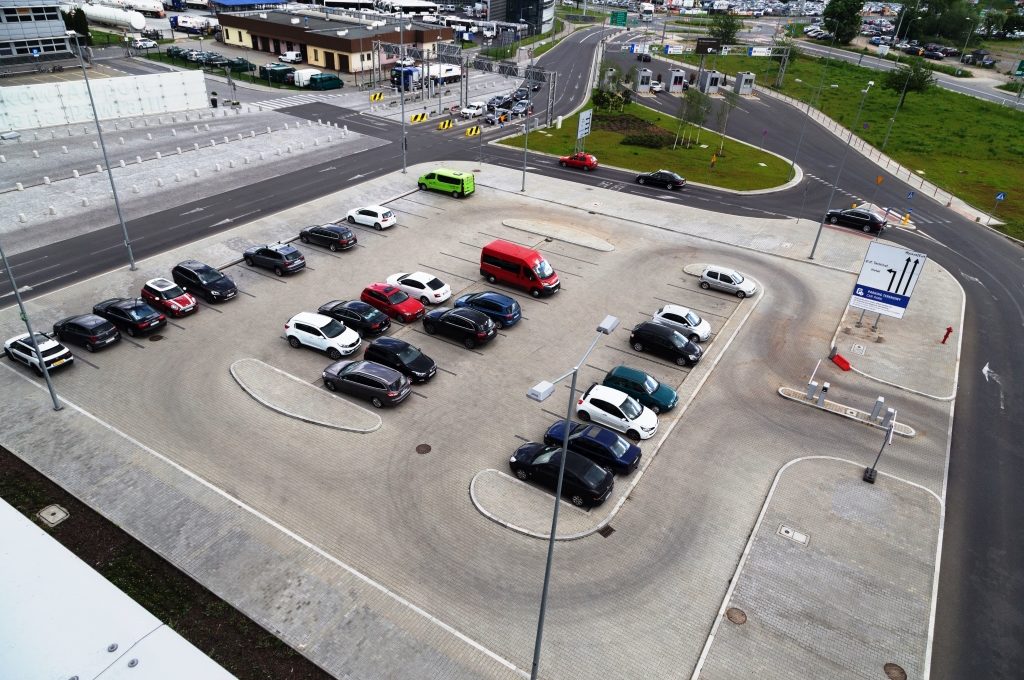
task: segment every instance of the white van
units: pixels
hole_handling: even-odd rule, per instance
[[[298,87],[307,87],[311,76],[321,74],[321,71],[313,68],[307,68],[303,69],[297,69],[294,73],[294,85]]]
[[[285,51],[279,58],[281,62],[292,63],[298,63],[302,62],[302,55],[300,51]]]

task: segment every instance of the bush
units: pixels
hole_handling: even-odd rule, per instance
[[[671,136],[654,133],[641,133],[639,134],[633,134],[625,135],[620,142],[620,144],[627,145],[639,146],[647,148],[658,149],[665,147],[671,142]]]

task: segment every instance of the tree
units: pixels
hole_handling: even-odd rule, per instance
[[[721,138],[721,143],[717,155],[720,157],[724,155],[724,146],[726,129],[730,112],[734,108],[739,104],[739,97],[735,92],[731,92],[720,88],[719,93],[724,96],[724,101],[720,105],[717,114],[717,121]]]
[[[825,8],[823,15],[823,23],[826,29],[834,35],[837,43],[846,44],[852,41],[859,33],[862,21],[860,16],[863,6],[862,0],[831,0]]]
[[[983,24],[986,36],[987,37],[991,37],[993,33],[1002,30],[1008,16],[1004,13],[996,12],[988,12],[985,16]]]
[[[723,45],[735,44],[737,33],[742,29],[742,21],[736,16],[730,13],[716,14],[712,16],[708,29],[708,33],[709,37],[719,39]]]
[[[935,81],[933,72],[925,66],[921,58],[912,58],[906,66],[900,66],[896,69],[890,71],[884,76],[883,87],[902,93],[897,108],[902,107],[907,93],[911,91],[923,93],[932,87]]]

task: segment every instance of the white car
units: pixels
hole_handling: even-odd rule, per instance
[[[390,227],[397,224],[397,219],[393,211],[384,207],[376,205],[373,205],[351,210],[347,213],[347,221],[351,224],[359,224],[373,227],[378,230]]]
[[[648,439],[654,436],[658,427],[658,417],[652,410],[642,405],[632,397],[616,389],[594,383],[577,402],[577,416],[584,422],[591,421],[623,433],[628,437],[634,440]]]
[[[315,313],[303,312],[292,317],[285,325],[285,335],[290,345],[294,348],[305,346],[326,352],[329,357],[335,361],[356,351],[361,344],[361,338],[355,330],[346,327],[342,322],[327,316]]]
[[[150,39],[146,38],[132,40],[131,47],[135,49],[156,49],[158,46],[156,42]]]
[[[662,307],[653,315],[652,320],[656,323],[670,327],[677,331],[693,342],[706,342],[711,334],[710,324],[688,308],[672,304],[667,304]]]
[[[439,304],[448,300],[451,296],[450,286],[431,274],[423,272],[415,272],[413,273],[398,273],[388,277],[385,282],[399,288],[411,297],[418,300],[425,305],[430,304]]]
[[[740,298],[754,296],[758,290],[757,285],[737,271],[715,265],[710,265],[705,267],[700,277],[700,286],[704,289],[715,288],[735,295]]]
[[[35,342],[29,339],[29,334],[25,333],[9,339],[4,346],[4,353],[10,360],[22,363],[32,368],[37,375],[43,375],[35,349],[37,344],[48,372],[63,365],[71,365],[74,360],[74,356],[64,345],[45,334],[38,332],[34,334]]]
[[[461,110],[460,115],[464,118],[470,119],[482,116],[487,112],[487,106],[485,102],[478,102],[470,102],[466,107]]]
[[[655,93],[659,93],[664,91],[664,83],[660,81],[651,81],[650,88],[651,92]]]

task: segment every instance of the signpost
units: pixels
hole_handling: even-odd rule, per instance
[[[700,55],[715,54],[719,54],[721,51],[721,40],[710,38],[697,38],[695,52]]]
[[[757,57],[765,57],[771,55],[771,47],[749,47],[748,50],[748,56]]]
[[[578,123],[577,140],[580,140],[589,135],[591,130],[593,111],[592,109],[588,109],[581,112],[579,116]]]
[[[995,197],[995,203],[991,212],[986,222],[987,225],[990,224],[993,215],[999,203],[1006,199],[1006,192],[998,192]]]
[[[927,259],[927,254],[911,251],[901,247],[872,241],[865,256],[862,268],[850,299],[850,306],[879,313],[899,319],[903,318],[912,294]]]
[[[627,11],[613,11],[610,15],[610,25],[615,26],[627,27]]]

